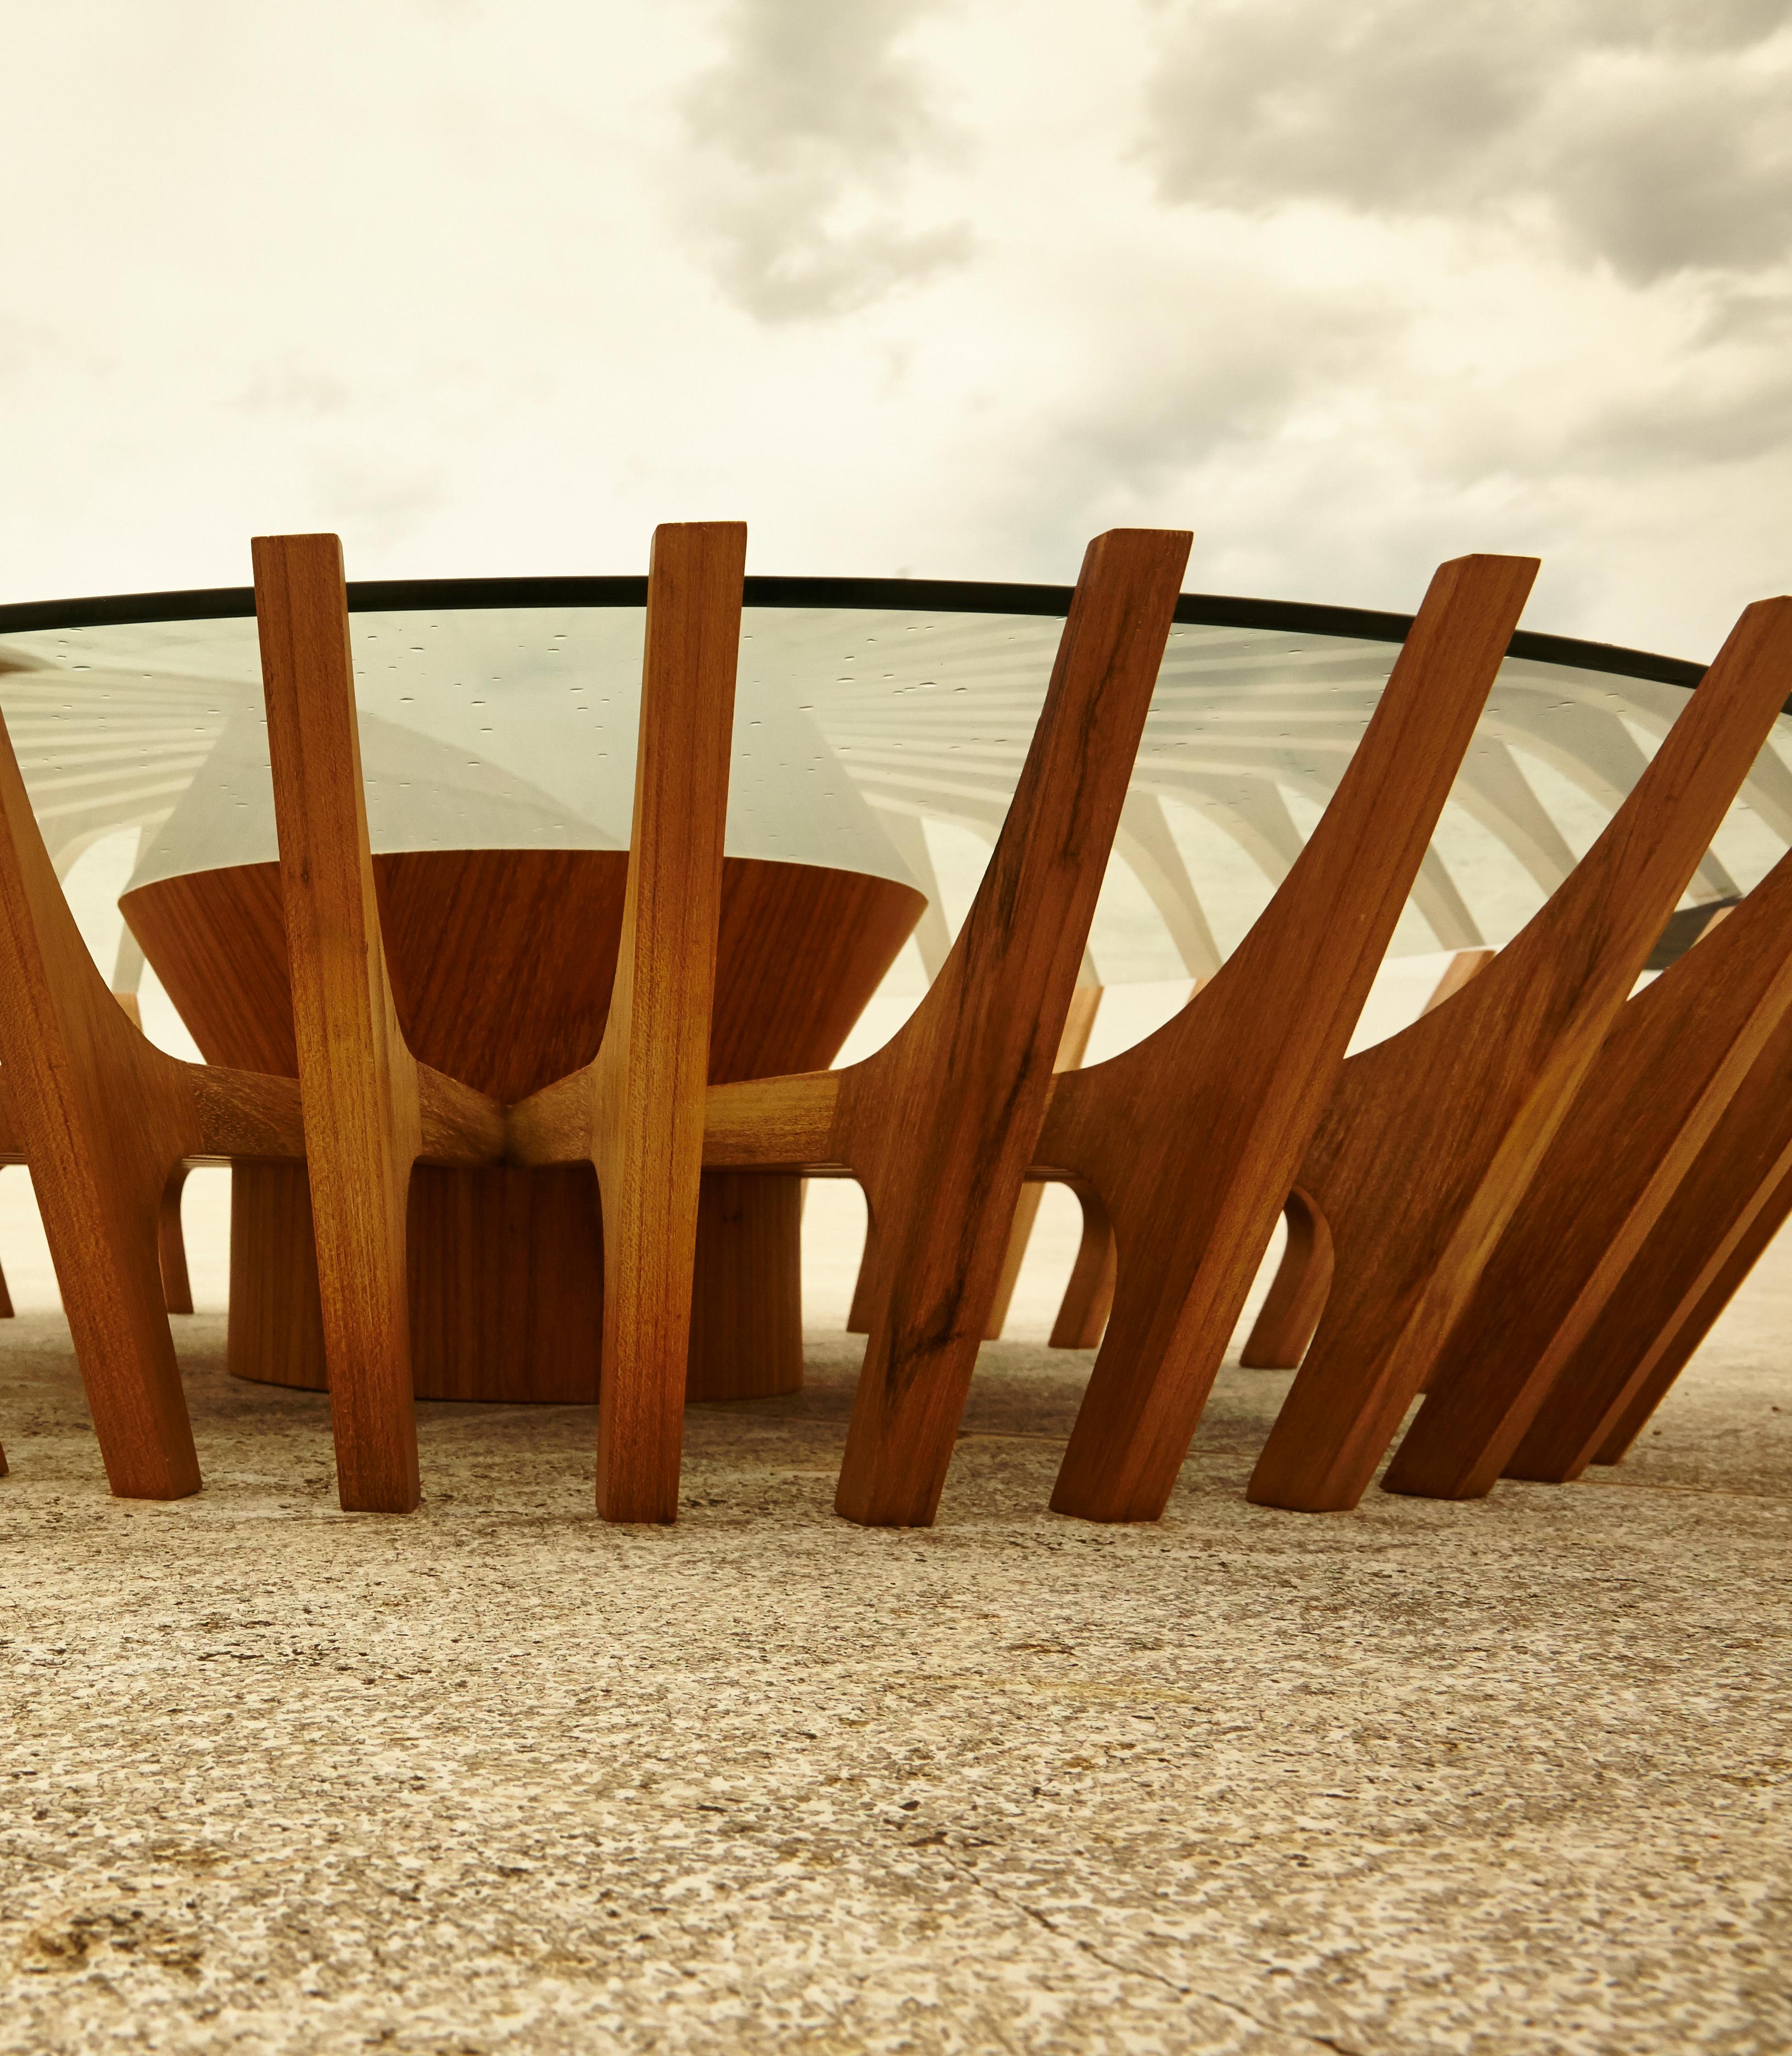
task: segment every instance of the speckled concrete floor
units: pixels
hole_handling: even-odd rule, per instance
[[[422,1410],[427,1507],[407,1520],[335,1512],[323,1403],[225,1378],[217,1315],[178,1323],[208,1489],[177,1506],[129,1505],[106,1497],[60,1317],[30,1313],[0,1334],[0,1414],[14,1471],[1,1485],[0,2050],[718,2051],[1764,2051],[1792,2047],[1785,1692],[1792,1437],[1780,1268],[1754,1288],[1632,1464],[1568,1490],[1514,1485],[1466,1508],[1374,1496],[1356,1515],[1303,1519],[1247,1507],[1240,1491],[1285,1379],[1228,1369],[1165,1522],[1137,1531],[1086,1528],[1043,1510],[1087,1360],[1016,1343],[987,1350],[940,1527],[927,1535],[858,1532],[829,1512],[856,1354],[837,1334],[818,1336],[804,1396],[689,1414],[686,1512],[675,1530],[619,1532],[591,1516],[587,1416],[573,1410]]]

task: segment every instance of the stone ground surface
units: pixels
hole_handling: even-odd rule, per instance
[[[1357,1514],[1311,1519],[1249,1508],[1240,1493],[1286,1378],[1228,1368],[1165,1521],[1139,1530],[1084,1527],[1044,1510],[1088,1360],[1016,1342],[986,1350],[939,1527],[927,1534],[859,1532],[829,1512],[856,1353],[836,1331],[815,1338],[809,1390],[789,1400],[690,1410],[682,1520],[663,1532],[609,1530],[591,1514],[590,1415],[576,1410],[422,1409],[426,1507],[405,1520],[336,1512],[324,1402],[226,1378],[218,1314],[176,1322],[208,1486],[196,1500],[159,1507],[107,1497],[60,1316],[28,1312],[0,1334],[0,1417],[14,1469],[0,1491],[0,2051],[890,2051],[1779,2052],[1792,2046],[1786,1694],[1792,1464],[1791,1257],[1771,1259],[1632,1463],[1568,1489],[1509,1485],[1468,1507],[1372,1496]]]

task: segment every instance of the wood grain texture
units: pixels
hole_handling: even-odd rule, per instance
[[[376,896],[394,1006],[406,1045],[421,1062],[505,1104],[515,1101],[590,1063],[602,1038],[615,969],[628,861],[626,851],[468,850],[390,852],[372,857]],[[896,880],[817,867],[732,856],[724,860],[711,1079],[778,1074],[829,1062],[920,915],[922,896]],[[279,865],[271,863],[192,873],[136,888],[120,902],[126,919],[208,1062],[297,1077],[297,1057]]]
[[[1190,539],[1186,534],[1121,530],[1096,539],[1087,553],[1040,718],[1008,814],[971,911],[943,969],[912,1017],[881,1051],[843,1072],[710,1088],[704,1160],[711,1165],[849,1172],[860,1180],[878,1236],[876,1303],[835,1506],[844,1516],[871,1524],[924,1525],[934,1517],[1020,1188],[1032,1153],[1098,891],[1168,634]]]
[[[405,1225],[411,1166],[421,1150],[421,1118],[414,1061],[398,1026],[381,939],[368,841],[340,542],[333,535],[256,538],[252,546],[256,604],[307,1159],[341,1502],[345,1509],[402,1512],[416,1506],[420,1493],[410,1376]]]
[[[1383,1482],[1387,1490],[1444,1499],[1484,1497],[1514,1456],[1543,1402],[1661,1218],[1673,1194],[1779,1025],[1792,1015],[1792,856],[1759,884],[1721,929],[1708,928],[1698,944],[1623,1006],[1459,1319],[1436,1355],[1422,1408],[1407,1430]],[[1792,686],[1792,605],[1786,609],[1786,683]]]
[[[717,1402],[764,1398],[800,1390],[803,1382],[801,1227],[804,1182],[800,1179],[706,1172],[701,1179],[692,1323],[685,1393],[687,1402]]]
[[[1647,1350],[1639,1354],[1640,1374],[1624,1381],[1628,1396],[1600,1409],[1600,1420],[1614,1421],[1590,1460],[1605,1466],[1621,1462],[1660,1404],[1792,1213],[1792,1170],[1764,1194],[1758,1194],[1721,1244],[1729,1253],[1700,1266],[1695,1279],[1709,1279],[1689,1307]],[[1565,1461],[1546,1447],[1543,1459],[1551,1475],[1576,1475],[1577,1450]],[[1545,1423],[1541,1414],[1533,1429],[1553,1436],[1554,1422]],[[1508,1473],[1517,1476],[1516,1463],[1530,1460],[1523,1444]]]
[[[603,1039],[591,1070],[591,1153],[599,1186],[604,1249],[603,1373],[599,1396],[598,1511],[611,1521],[671,1521],[677,1508],[727,799],[746,537],[744,524],[663,525],[655,533],[649,575],[643,677],[629,872],[617,971]]]
[[[502,1114],[481,1094],[418,1066],[398,1024],[383,949],[368,840],[341,546],[333,535],[256,538],[251,545],[294,1022],[341,1503],[346,1510],[408,1512],[420,1497],[410,1375],[405,1221],[412,1164],[427,1150],[453,1160],[495,1160],[502,1151]]]
[[[598,1506],[607,1520],[670,1522],[676,1514],[723,856],[722,848],[746,547],[744,525],[705,523],[656,530],[649,577],[646,647],[629,871],[615,984],[602,1042],[593,1063],[511,1109],[511,1155],[519,1162],[591,1160],[600,1186],[604,1259],[603,1372],[599,1395]]]
[[[453,1170],[419,1163],[412,1173],[405,1220],[413,1394],[417,1399],[595,1405],[601,1360],[603,1259],[595,1177],[588,1164],[548,1170]],[[310,1198],[303,1166],[243,1162],[233,1167],[227,1363],[235,1376],[318,1392],[329,1390]]]
[[[1772,1231],[1792,1170],[1792,1018],[1782,1018],[1636,1255],[1568,1360],[1504,1469],[1507,1475],[1557,1482],[1572,1479],[1622,1433],[1621,1453],[1665,1391]],[[1721,932],[1691,953],[1718,947]]]
[[[1349,1061],[1297,1176],[1331,1224],[1337,1272],[1319,1327],[1258,1463],[1248,1493],[1256,1502],[1312,1512],[1355,1505],[1545,1156],[1643,965],[1762,744],[1785,690],[1774,610],[1750,608],[1623,805],[1575,872],[1492,966],[1438,1011]]]
[[[420,1164],[412,1175],[406,1223],[413,1386],[418,1398],[479,1401],[500,1398],[511,1403],[597,1403],[601,1382],[604,1275],[597,1183],[589,1164],[536,1171],[510,1166],[465,1172]]]
[[[1307,1194],[1296,1186],[1284,1207],[1288,1239],[1276,1275],[1240,1357],[1246,1368],[1293,1368],[1299,1365],[1321,1317],[1334,1274],[1335,1256],[1329,1226]]]
[[[1023,1185],[985,1330],[987,1339],[999,1339],[1004,1326],[1044,1192],[1043,1181],[1032,1180]],[[1054,1066],[1054,1073],[1078,1069],[1083,1062],[1103,992],[1099,985],[1086,984],[1076,986]]]
[[[1192,538],[1185,533],[1133,531],[1098,537],[1087,552],[1032,744],[985,876],[945,966],[908,1022],[885,1049],[843,1075],[839,1125],[880,1234],[876,1303],[835,1504],[841,1515],[872,1525],[925,1525],[934,1519],[1023,1178],[1034,1151],[1096,903],[1164,650]]]
[[[304,1164],[243,1162],[231,1166],[226,1362],[233,1374],[260,1382],[319,1391],[328,1390],[328,1379],[309,1188]]]
[[[294,1154],[299,1145],[297,1095],[290,1081],[255,1079],[184,1064],[150,1045],[101,978],[73,920],[42,839],[10,741],[0,723],[0,1049],[12,1141],[23,1144],[111,1488],[121,1496],[167,1499],[196,1491],[200,1481],[166,1317],[158,1243],[164,1196],[176,1168],[189,1157],[230,1155],[250,1142],[263,1154]]]
[[[188,1167],[184,1164],[175,1167],[164,1186],[158,1212],[158,1263],[167,1312],[191,1315],[194,1310],[182,1225],[182,1199]]]
[[[516,1099],[590,1062],[602,1038],[615,972],[627,867],[626,851],[392,852],[372,858],[376,893],[398,1026],[420,1060],[500,1100]],[[595,1402],[600,1342],[601,1242],[594,1201],[563,1167],[525,1195],[514,1169],[419,1170],[409,1220],[413,1384],[417,1398]],[[878,876],[762,860],[725,858],[710,1066],[711,1080],[828,1063],[900,949],[925,903],[912,887]],[[127,920],[208,1061],[296,1073],[291,982],[277,864],[192,873],[139,888],[121,902]],[[790,1196],[758,1179],[700,1207],[690,1396],[756,1396],[790,1389],[801,1378],[800,1236]],[[227,1362],[234,1375],[326,1390],[320,1314],[291,1325],[293,1296],[315,1263],[308,1214],[265,1203],[263,1167],[243,1164],[233,1172],[232,1311]],[[283,1340],[267,1353],[278,1332],[310,1346],[310,1359]]]
[[[1334,1273],[1335,1255],[1329,1227],[1308,1195],[1296,1188],[1286,1204],[1287,1242],[1274,1280],[1240,1354],[1240,1364],[1246,1368],[1294,1368],[1299,1366],[1321,1318]],[[1456,951],[1420,1011],[1420,1019],[1434,1012],[1495,959],[1494,950],[1481,948]]]
[[[709,1077],[711,1082],[805,1072],[830,1064],[928,905],[921,892],[896,882],[851,873],[730,860],[725,864]],[[700,1197],[687,1399],[712,1402],[767,1397],[799,1389],[802,1382],[801,1181],[705,1172]]]
[[[1437,1010],[1493,963],[1497,952],[1489,947],[1458,951],[1454,955],[1422,1009],[1418,1018],[1422,1018]]]
[[[1117,1251],[1113,1226],[1098,1190],[1084,1182],[1072,1180],[1069,1183],[1081,1206],[1082,1230],[1078,1251],[1049,1338],[1049,1346],[1061,1349],[1094,1349],[1099,1346],[1112,1310],[1117,1275]]]
[[[868,1334],[876,1301],[877,1227],[868,1208],[864,1240],[845,1330],[850,1334]]]
[[[1167,1500],[1263,1252],[1296,1174],[1536,572],[1532,559],[1467,557],[1438,571],[1371,719],[1325,814],[1264,915],[1216,976],[1163,1028],[1110,1062],[1058,1077],[1039,1140],[1037,1162],[1083,1179],[1102,1193],[1118,1239],[1117,1291],[1112,1315],[1052,1497],[1054,1510],[1105,1520],[1156,1519]]]

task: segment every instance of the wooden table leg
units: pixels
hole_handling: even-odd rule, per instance
[[[1084,1181],[1071,1183],[1082,1210],[1082,1231],[1077,1254],[1049,1340],[1050,1347],[1062,1349],[1098,1348],[1110,1315],[1116,1287],[1118,1253],[1112,1224],[1098,1189]]]
[[[1785,696],[1786,602],[1749,608],[1624,802],[1569,879],[1496,960],[1442,1008],[1347,1061],[1297,1176],[1329,1222],[1337,1247],[1337,1271],[1322,1321],[1256,1465],[1248,1495],[1254,1502],[1315,1512],[1355,1508],[1476,1291],[1485,1267],[1540,1169],[1655,943],[1754,759]],[[1390,1489],[1418,1486],[1410,1438],[1387,1476]]]
[[[1099,1190],[1115,1225],[1119,1259],[1114,1307],[1052,1496],[1054,1510],[1100,1520],[1154,1520],[1162,1513],[1280,1210],[1334,1087],[1347,1046],[1500,664],[1537,567],[1533,559],[1470,557],[1439,568],[1371,719],[1318,827],[1247,939],[1177,1017],[1143,1042],[1105,1063],[1058,1077],[1038,1145],[1035,1164],[1083,1178]]]

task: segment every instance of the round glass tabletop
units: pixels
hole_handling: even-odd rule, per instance
[[[1015,786],[1046,685],[1070,591],[1059,587],[762,578],[747,580],[727,840],[730,854],[860,872],[918,885],[932,904],[916,939],[930,975],[970,899]],[[370,834],[375,850],[626,848],[629,832],[646,581],[625,579],[350,584],[350,601]],[[1409,623],[1404,616],[1191,595],[1180,603],[1090,943],[1095,978],[1106,985],[1209,975],[1241,939],[1300,850],[1348,762]],[[247,589],[0,607],[0,702],[49,851],[62,872],[101,837],[138,834],[131,888],[277,856],[251,594]],[[1702,668],[1637,652],[1522,633],[1513,642],[1394,940],[1396,955],[1503,944],[1560,884],[1632,788]],[[1782,716],[1693,882],[1686,904],[1727,900],[1750,888],[1792,843],[1792,722]]]

